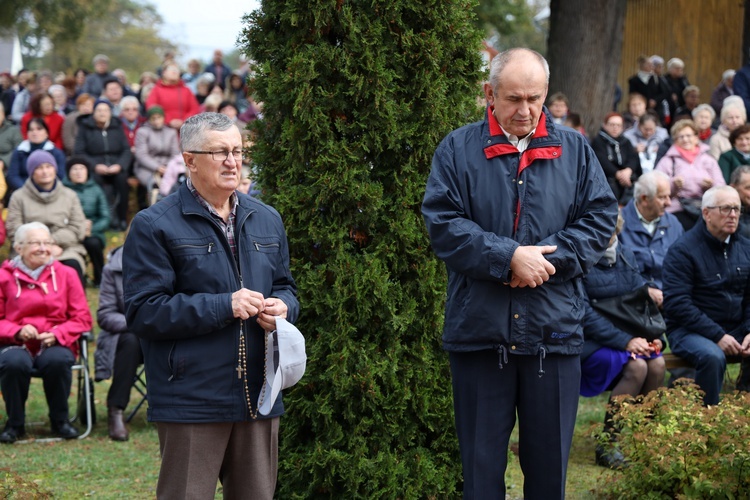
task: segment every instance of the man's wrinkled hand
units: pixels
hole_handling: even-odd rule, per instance
[[[511,287],[529,287],[533,288],[541,285],[548,280],[556,272],[555,267],[543,256],[556,251],[557,246],[519,246],[515,251],[511,259],[510,268],[512,272]]]

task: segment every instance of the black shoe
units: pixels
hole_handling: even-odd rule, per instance
[[[59,437],[66,439],[73,439],[79,437],[79,431],[74,427],[67,421],[60,421],[62,422],[52,423],[51,428],[52,433]]]
[[[25,431],[24,427],[13,427],[9,425],[6,425],[4,431],[0,435],[0,443],[11,444],[15,442],[19,439],[25,436]]]
[[[596,464],[600,466],[612,469],[619,469],[627,466],[626,460],[623,454],[615,445],[611,445],[606,448],[601,445],[597,445],[595,450]]]

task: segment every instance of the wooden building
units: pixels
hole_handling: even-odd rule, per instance
[[[709,102],[712,91],[720,81],[724,70],[740,68],[748,54],[745,16],[750,4],[748,0],[628,0],[624,31],[622,58],[617,81],[624,93],[618,110],[625,111],[628,91],[628,79],[638,71],[637,58],[641,55],[660,55],[666,61],[676,56],[685,62],[685,73],[689,81],[701,89],[701,102]]]

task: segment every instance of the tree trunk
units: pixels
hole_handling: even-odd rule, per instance
[[[547,56],[550,67],[550,79],[549,94],[560,91],[568,97],[571,111],[580,114],[585,128],[590,138],[598,132],[603,118],[613,107],[617,76],[621,60],[624,23],[626,11],[626,0],[550,0],[550,27]]]

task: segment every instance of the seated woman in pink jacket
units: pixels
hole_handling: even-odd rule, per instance
[[[54,260],[50,250],[54,243],[46,226],[37,221],[21,225],[15,232],[14,247],[18,255],[0,266],[0,385],[8,417],[4,430],[0,435],[0,443],[12,443],[25,435],[25,405],[28,395],[32,368],[38,369],[41,374],[49,411],[52,433],[66,439],[76,438],[79,433],[69,422],[68,398],[72,382],[71,368],[77,354],[77,341],[82,333],[92,329],[92,319],[82,284],[75,270]]]
[[[666,210],[674,214],[686,230],[691,229],[700,216],[700,207],[702,196],[709,188],[726,184],[722,173],[717,161],[708,153],[710,147],[700,141],[698,128],[692,120],[685,119],[677,121],[672,127],[671,132],[673,144],[662,159],[657,164],[655,170],[662,171],[670,178],[672,203]]]

